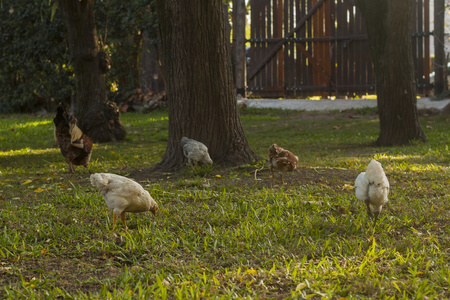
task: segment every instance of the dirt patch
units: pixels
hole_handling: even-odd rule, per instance
[[[292,172],[284,174],[283,178],[286,187],[293,187],[301,185],[323,184],[329,186],[341,187],[344,183],[349,183],[353,184],[356,177],[360,171],[337,168],[329,168],[325,167],[319,168],[313,168],[304,166],[300,166]],[[212,185],[217,186],[231,186],[236,185],[244,187],[265,188],[272,188],[272,183],[271,174],[268,166],[258,168],[249,166],[247,167],[223,168],[202,176],[205,179],[210,180]],[[155,181],[163,184],[171,185],[180,180],[193,179],[195,175],[188,176],[183,175],[183,171],[175,173],[165,173],[153,172],[150,170],[134,171],[128,176],[138,181],[142,181],[149,180],[150,182]],[[275,186],[281,186],[280,173],[275,171]]]

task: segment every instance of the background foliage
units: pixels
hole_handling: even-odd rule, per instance
[[[17,1],[5,0],[0,7],[0,42],[1,46],[0,65],[0,113],[25,112],[35,112],[42,109],[51,110],[62,100],[69,100],[74,89],[74,75],[70,63],[70,59],[65,36],[64,23],[54,1],[31,1],[21,0]],[[143,29],[149,29],[154,32],[156,24],[156,15],[151,13],[152,0],[136,0],[124,2],[116,0],[97,1],[95,7],[96,22],[99,39],[112,57],[111,69],[107,76],[107,82],[111,91],[109,98],[116,101],[122,99],[139,86],[139,65]]]
[[[68,50],[65,44],[63,23],[58,13],[51,22],[51,7],[42,1],[34,1],[21,0],[17,1],[3,1],[3,5],[0,9],[0,42],[1,46],[0,67],[0,113],[35,111],[39,108],[49,108],[55,102],[69,98],[73,85],[73,72],[70,68]]]

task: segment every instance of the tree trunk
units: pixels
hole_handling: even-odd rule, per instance
[[[168,99],[169,119],[169,136],[168,145],[163,159],[154,169],[164,171],[171,171],[179,169],[186,161],[179,143],[183,136],[197,140],[205,144],[209,149],[210,155],[214,162],[230,166],[234,166],[251,162],[260,158],[251,149],[245,136],[240,120],[235,93],[229,51],[226,42],[223,14],[222,0],[157,0],[157,8],[161,37],[162,70]]]
[[[435,50],[434,69],[435,73],[434,80],[434,95],[438,96],[448,89],[447,88],[445,72],[446,63],[445,50],[445,37],[444,33],[445,21],[444,17],[445,9],[445,0],[434,0],[434,46]]]
[[[95,24],[93,8],[94,0],[65,0],[59,2],[67,32],[67,37],[72,65],[74,69],[76,80],[76,91],[75,116],[77,117],[79,127],[95,142],[102,142],[115,141],[124,139],[126,132],[119,118],[119,112],[118,108],[114,103],[107,101],[105,74],[109,68],[109,57],[99,46]]]
[[[357,4],[365,18],[371,53],[376,79],[377,101],[380,120],[380,131],[377,143],[382,146],[403,145],[413,140],[425,141],[426,139],[418,120],[416,93],[412,52],[411,31],[412,5],[411,0],[381,0],[377,1],[369,0],[356,0]]]

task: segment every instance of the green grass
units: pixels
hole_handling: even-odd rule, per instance
[[[119,143],[96,144],[89,169],[77,166],[72,176],[54,142],[52,116],[0,115],[0,299],[53,299],[57,298],[94,299],[262,299],[336,299],[340,298],[441,299],[450,297],[449,184],[449,153],[450,123],[447,117],[428,117],[419,119],[429,141],[402,147],[374,147],[370,144],[377,138],[379,125],[373,111],[357,111],[332,115],[310,114],[303,112],[248,108],[241,111],[243,125],[252,148],[262,157],[266,157],[269,144],[276,143],[300,156],[300,169],[284,176],[296,184],[271,188],[269,173],[263,162],[230,169],[217,166],[198,168],[185,167],[178,173],[152,174],[149,169],[161,160],[165,150],[168,133],[167,111],[159,111],[144,115],[131,113],[120,116],[128,132],[126,140]],[[111,231],[112,217],[101,196],[89,183],[89,174],[96,172],[109,172],[137,178],[160,205],[156,219],[150,213],[128,214],[128,232],[119,224],[115,233]],[[369,224],[364,205],[356,200],[352,187],[356,175],[363,170],[373,157],[381,162],[391,183],[390,201],[383,210],[375,230]]]

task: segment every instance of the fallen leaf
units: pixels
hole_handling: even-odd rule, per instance
[[[348,190],[354,189],[354,186],[349,184],[345,184],[340,188],[345,189],[350,189]]]
[[[170,286],[170,282],[165,279],[163,279],[161,283],[165,286]],[[184,283],[183,281],[182,285]]]
[[[337,205],[336,204],[336,208],[341,214],[345,213],[345,208],[343,206]]]
[[[300,291],[307,287],[307,284],[303,282],[299,284],[298,284],[296,288],[296,291]]]
[[[0,273],[3,272],[9,271],[13,268],[9,267],[0,267]]]
[[[44,192],[46,190],[44,189],[43,189],[39,187],[33,191],[39,193],[41,192]]]
[[[23,181],[22,185],[26,185],[32,183],[32,180],[28,180],[24,182]]]

